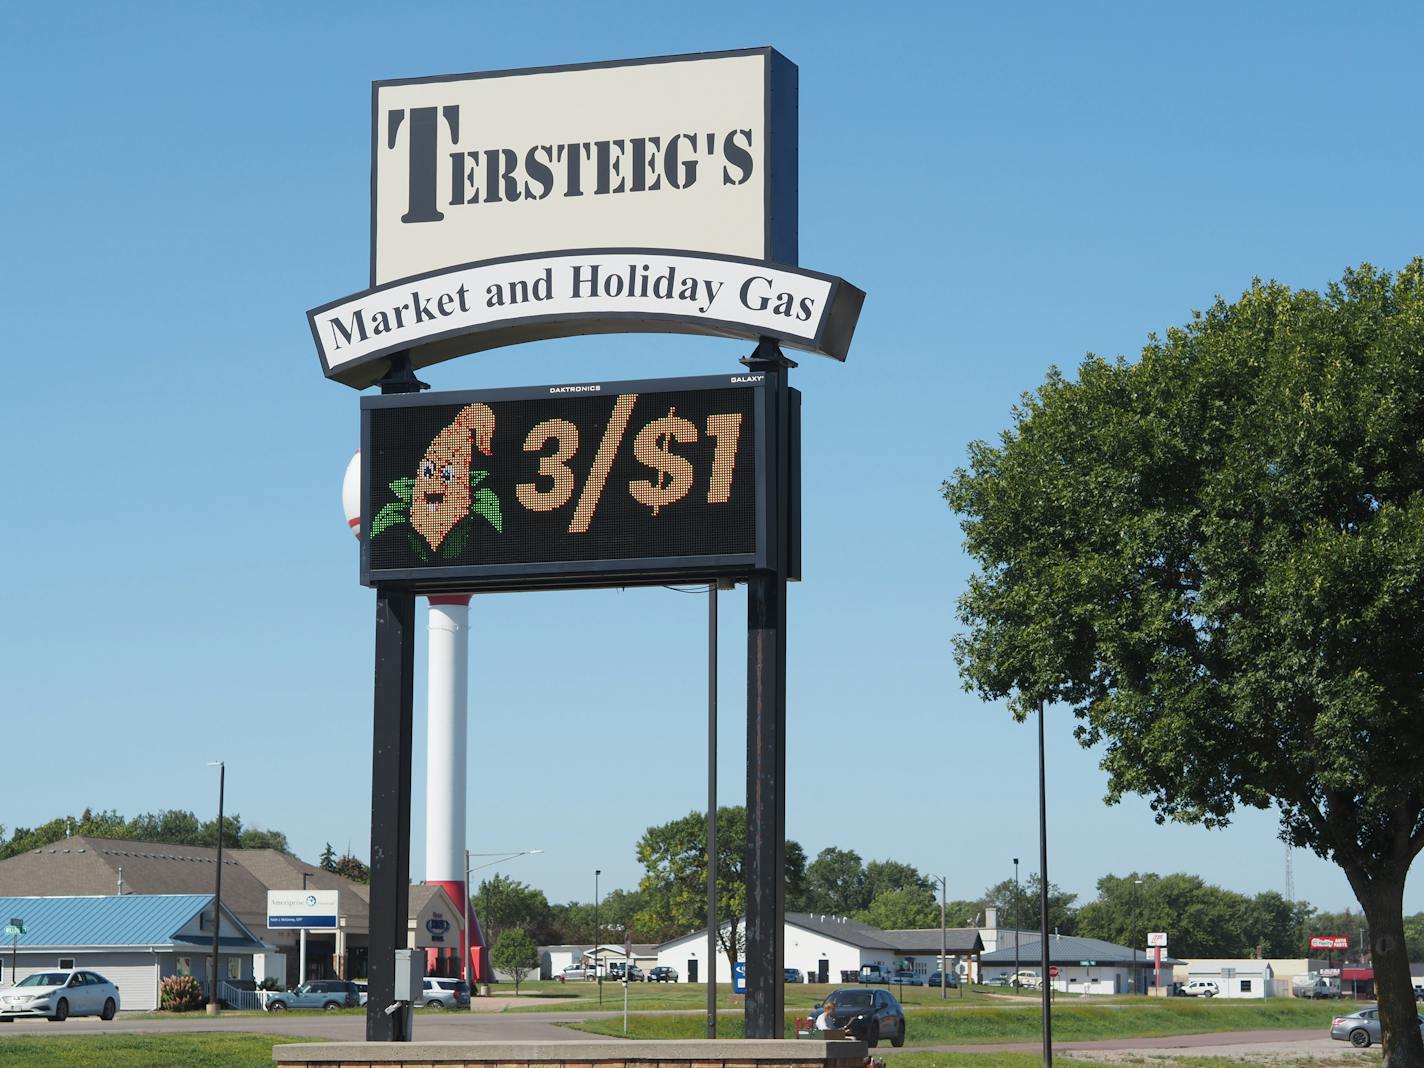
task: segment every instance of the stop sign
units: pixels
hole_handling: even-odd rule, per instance
[[[1050,977],[1057,977],[1059,973],[1059,970],[1057,966],[1050,966],[1048,970]]]

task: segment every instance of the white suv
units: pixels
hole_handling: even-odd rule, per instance
[[[459,1008],[468,1008],[470,1004],[469,988],[464,981],[456,978],[424,977],[423,982],[422,1002],[427,1008],[436,1009]]]
[[[1218,985],[1214,980],[1198,979],[1191,979],[1182,990],[1183,996],[1200,996],[1209,998],[1217,995],[1221,992]]]

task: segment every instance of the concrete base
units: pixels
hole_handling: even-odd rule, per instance
[[[206,1005],[206,1014],[209,1016],[217,1016],[220,1012],[220,1004],[215,1002],[208,1002]]]
[[[274,1046],[273,1057],[279,1068],[338,1065],[342,1068],[375,1068],[379,1066],[440,1066],[444,1068],[864,1068],[868,1047],[858,1040],[740,1040],[638,1041],[617,1039],[523,1043],[493,1042],[323,1043]]]

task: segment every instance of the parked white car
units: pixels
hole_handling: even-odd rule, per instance
[[[570,964],[562,969],[561,974],[557,977],[560,981],[591,980],[596,978],[596,971],[591,967],[580,964]]]
[[[53,1022],[63,1021],[71,1016],[97,1015],[104,1020],[112,1020],[120,1007],[120,996],[117,986],[96,972],[73,969],[35,973],[26,977],[13,987],[0,994],[0,1022],[11,1022],[17,1017],[44,1017]]]
[[[1218,985],[1214,980],[1198,979],[1191,979],[1182,990],[1183,996],[1198,996],[1210,998],[1218,995],[1221,991]]]

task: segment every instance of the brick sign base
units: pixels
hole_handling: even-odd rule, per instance
[[[395,1066],[455,1068],[865,1068],[867,1045],[854,1039],[827,1040],[746,1040],[642,1041],[617,1040],[520,1043],[496,1042],[431,1042],[385,1043],[347,1042],[278,1045],[272,1056],[278,1068],[391,1068]]]

